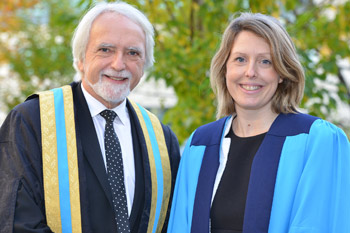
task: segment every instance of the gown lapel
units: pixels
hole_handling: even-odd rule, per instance
[[[254,232],[268,232],[269,221],[272,203],[277,170],[281,152],[285,138],[286,137],[280,137],[267,133],[263,141],[254,158],[251,170],[250,179],[248,189],[243,228],[243,232],[247,233]]]
[[[78,130],[82,136],[81,141],[84,156],[85,156],[98,180],[111,206],[113,207],[112,201],[112,197],[109,185],[105,168],[102,157],[102,155],[94,125],[84,96],[81,89],[81,82],[75,88],[75,102],[80,104],[75,104],[76,108],[76,119]]]
[[[137,115],[128,100],[126,106],[128,107],[131,124],[133,144],[135,163],[135,194],[131,213],[130,217],[130,221],[131,229],[132,233],[137,232],[146,232],[147,228],[147,224],[140,224],[141,218],[148,223],[148,215],[143,216],[144,211],[147,207],[145,200],[145,187],[150,187],[149,181],[144,179],[148,167],[149,170],[148,161],[144,159],[148,158],[147,150],[144,138],[141,127],[137,118]],[[149,195],[147,195],[147,199],[150,199]]]
[[[204,154],[198,179],[194,205],[193,208],[193,215],[191,229],[191,233],[202,233],[209,232],[209,224],[211,203],[213,187],[215,182],[216,174],[219,167],[219,159],[220,147],[223,136],[224,129],[228,118],[223,118],[213,124],[211,124],[203,130],[203,128],[199,128],[196,133],[199,133],[199,135],[210,135],[210,137],[199,137],[198,140],[194,139],[193,138],[192,145],[206,145]]]
[[[280,158],[286,137],[303,133],[308,133],[308,131],[315,118],[310,116],[299,117],[299,114],[281,114],[274,121],[270,128],[254,158],[251,170],[250,179],[248,190],[245,212],[243,230],[245,233],[256,232],[268,232],[272,205],[274,195],[276,178],[279,165]]]

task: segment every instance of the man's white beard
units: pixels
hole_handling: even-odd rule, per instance
[[[125,99],[130,93],[130,81],[132,77],[131,73],[128,71],[123,71],[119,72],[108,70],[100,72],[100,76],[98,82],[92,84],[87,78],[87,82],[92,89],[93,89],[95,93],[108,102],[115,103],[113,104],[119,103]],[[127,83],[123,84],[112,84],[109,82],[104,81],[103,74],[106,74],[110,76],[115,76],[128,78],[128,79]]]

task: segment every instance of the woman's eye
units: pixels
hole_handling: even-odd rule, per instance
[[[236,60],[234,61],[243,62],[244,62],[244,58],[240,57],[238,57],[234,59]]]
[[[269,65],[273,63],[271,61],[267,59],[264,59],[260,62],[263,64]]]

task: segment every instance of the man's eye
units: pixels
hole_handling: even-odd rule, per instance
[[[111,50],[108,48],[100,48],[100,51],[105,52],[109,52]]]
[[[136,56],[140,54],[136,51],[129,51],[129,55],[134,56]]]

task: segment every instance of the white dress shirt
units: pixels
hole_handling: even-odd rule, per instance
[[[120,104],[116,108],[110,109],[117,113],[117,117],[115,119],[113,123],[114,128],[120,142],[122,153],[124,172],[124,181],[127,200],[128,211],[129,217],[131,212],[133,201],[135,189],[135,168],[133,147],[132,138],[130,119],[127,107],[126,106],[126,99]],[[106,157],[105,153],[104,138],[105,127],[106,121],[100,114],[103,110],[108,109],[104,105],[87,92],[83,86],[81,85],[84,96],[87,102],[97,135],[101,150],[106,171],[107,173]]]
[[[219,167],[216,176],[215,183],[214,181],[213,193],[211,203],[211,205],[213,201],[220,182],[224,171],[225,169],[228,157],[229,149],[230,149],[231,139],[228,137],[227,139],[226,137],[228,134],[232,125],[232,120],[233,122],[234,117],[230,116],[232,117],[227,121],[225,126],[224,133],[220,148]]]

